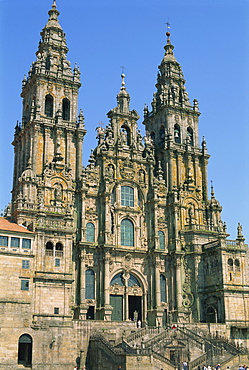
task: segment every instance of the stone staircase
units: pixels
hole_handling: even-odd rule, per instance
[[[103,335],[96,334],[91,338],[90,342],[95,342],[96,348],[101,351],[109,363],[109,370],[113,368],[118,364],[125,364],[127,370],[129,367],[127,363],[128,359],[134,366],[134,362],[139,361],[147,369],[163,368],[169,370],[182,369],[182,365],[183,361],[188,362],[188,370],[200,370],[205,365],[215,367],[219,362],[224,370],[228,365],[231,370],[237,370],[243,359],[245,363],[248,363],[248,358],[246,350],[240,347],[236,347],[233,343],[228,341],[223,338],[211,338],[200,335],[185,326],[167,326],[166,328],[148,327],[137,329],[129,335],[123,335],[122,339],[117,345],[111,345],[109,341],[105,339]],[[139,363],[135,368],[139,370]],[[152,364],[157,361],[157,365]],[[95,363],[94,368],[98,368]]]

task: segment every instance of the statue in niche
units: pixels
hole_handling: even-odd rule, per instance
[[[54,192],[54,196],[55,200],[62,200],[62,188],[60,184],[56,183],[55,186]]]

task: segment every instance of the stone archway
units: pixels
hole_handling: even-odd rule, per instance
[[[24,334],[19,337],[18,346],[18,364],[21,364],[26,367],[31,367],[32,365],[32,338],[31,336],[27,334]]]

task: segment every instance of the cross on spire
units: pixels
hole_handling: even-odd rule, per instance
[[[123,66],[120,67],[122,71],[122,75],[123,74],[125,69],[127,68]]]

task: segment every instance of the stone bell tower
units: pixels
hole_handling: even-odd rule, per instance
[[[74,182],[78,180],[82,165],[82,144],[85,133],[84,126],[84,120],[82,111],[77,119],[78,103],[78,90],[81,85],[79,68],[75,66],[73,71],[67,58],[68,49],[66,43],[65,35],[58,21],[59,12],[54,1],[52,8],[48,13],[50,18],[41,33],[41,38],[36,55],[36,61],[32,63],[27,77],[25,76],[22,83],[23,112],[22,123],[17,123],[13,142],[15,153],[13,188],[13,203],[12,212],[15,219],[18,223],[28,223],[33,222],[37,211],[47,212],[55,206],[59,214],[63,209],[70,213],[70,208],[73,203]]]
[[[152,103],[151,113],[146,105],[144,109],[144,122],[147,133],[151,138],[154,144],[156,164],[161,167],[168,191],[166,202],[166,210],[168,230],[168,260],[171,279],[174,283],[170,289],[171,312],[174,319],[181,320],[188,320],[188,315],[192,312],[194,320],[198,318],[199,305],[195,281],[197,281],[199,263],[201,258],[201,245],[216,239],[226,237],[225,227],[221,220],[221,206],[212,193],[212,199],[208,201],[207,180],[207,167],[209,156],[207,152],[206,143],[204,137],[199,147],[198,119],[200,115],[196,98],[191,106],[185,86],[185,81],[181,67],[174,55],[169,32],[167,32],[167,42],[165,48],[165,53],[160,65],[157,78],[156,89]]]
[[[23,111],[22,122],[16,125],[13,143],[15,153],[14,172],[12,196],[12,217],[18,224],[22,224],[35,233],[34,251],[36,258],[34,278],[34,288],[40,298],[34,302],[34,318],[48,314],[70,315],[73,279],[72,256],[72,248],[73,240],[76,230],[76,222],[78,204],[77,189],[82,167],[82,149],[84,136],[86,132],[84,128],[84,118],[82,112],[78,116],[78,91],[81,85],[79,68],[75,66],[73,71],[67,58],[67,49],[65,34],[58,21],[58,12],[55,0],[49,13],[49,19],[42,31],[35,62],[31,66],[27,77],[22,82]],[[49,297],[57,296],[56,308]]]

